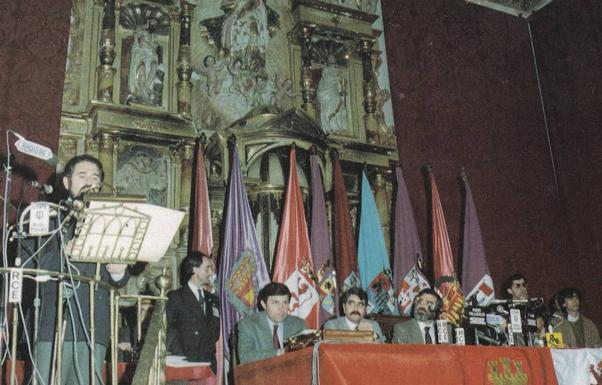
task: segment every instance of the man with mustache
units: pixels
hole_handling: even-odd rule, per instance
[[[92,345],[89,320],[91,310],[90,285],[68,278],[61,281],[63,313],[57,314],[59,295],[59,283],[54,280],[40,284],[40,306],[38,327],[37,355],[34,365],[33,375],[37,376],[38,383],[50,384],[53,362],[53,358],[56,354],[58,340],[63,339],[61,362],[61,384],[78,385],[90,384],[90,352],[94,345],[96,383],[102,382],[101,370],[107,350],[110,345],[110,294],[104,287],[98,286],[94,289],[94,344]],[[66,276],[77,275],[92,279],[99,273],[101,281],[117,288],[124,287],[130,277],[126,265],[111,263],[105,265],[97,272],[96,263],[80,262],[72,262],[64,256],[69,253],[69,242],[74,238],[75,222],[65,223],[58,227],[63,218],[52,218],[50,226],[57,231],[43,240],[41,250],[36,250],[35,243],[31,237],[22,243],[24,255],[28,257],[24,265],[54,272],[63,272]],[[82,194],[100,190],[104,179],[103,164],[96,158],[86,153],[75,157],[68,161],[64,168],[62,182],[70,200],[80,198]],[[62,318],[64,327],[62,336],[55,335],[60,315]]]
[[[378,322],[364,318],[366,314],[366,309],[368,301],[367,293],[363,290],[356,287],[352,287],[342,294],[340,300],[341,312],[344,316],[329,320],[324,325],[324,329],[345,330],[372,331],[376,336],[375,340],[379,342],[384,342],[383,333]]]
[[[392,342],[404,344],[437,344],[437,334],[435,322],[439,317],[443,304],[441,297],[432,289],[428,288],[419,292],[414,300],[411,312],[411,319],[397,324],[394,327]],[[448,334],[451,339],[452,331],[450,325],[448,323]]]

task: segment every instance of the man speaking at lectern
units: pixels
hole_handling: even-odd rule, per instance
[[[59,231],[51,235],[51,239],[43,238],[41,243],[44,247],[33,258],[29,258],[35,251],[35,244],[31,239],[22,243],[26,261],[25,267],[36,267],[40,269],[65,273],[68,277],[63,282],[63,336],[55,336],[58,316],[57,312],[58,284],[54,280],[40,284],[40,305],[38,326],[37,359],[31,373],[38,378],[38,383],[51,384],[50,375],[56,371],[52,367],[54,345],[60,338],[63,342],[61,369],[61,384],[75,384],[86,385],[90,383],[90,304],[89,285],[69,278],[72,274],[94,279],[96,271],[96,263],[70,262],[65,255],[64,247],[73,237],[75,223],[71,222],[64,224]],[[100,190],[104,177],[103,167],[99,160],[92,156],[85,154],[74,157],[65,165],[62,182],[69,195],[69,200],[79,198],[82,193]],[[98,286],[95,291],[94,302],[95,325],[94,348],[96,383],[101,383],[100,369],[103,364],[110,338],[110,297],[108,291]],[[128,279],[127,264],[107,264],[100,270],[101,280],[116,287],[124,286]],[[57,221],[51,221],[51,228],[56,229],[64,218],[60,217]]]

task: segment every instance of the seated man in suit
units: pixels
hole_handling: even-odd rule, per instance
[[[435,321],[439,318],[443,305],[443,301],[437,292],[432,289],[428,288],[421,290],[415,298],[412,306],[411,315],[412,318],[404,322],[398,323],[394,326],[392,342],[404,344],[433,344],[437,343],[437,337]],[[452,333],[450,325],[448,323],[448,335],[451,340]]]
[[[376,336],[376,341],[380,342],[384,342],[383,334],[378,322],[364,318],[366,314],[366,309],[368,301],[367,293],[363,290],[356,287],[352,287],[342,294],[339,301],[341,309],[340,309],[344,316],[329,320],[324,325],[324,329],[347,330],[372,331]]]
[[[238,334],[237,347],[240,363],[252,362],[276,356],[284,353],[283,345],[286,340],[298,334],[304,330],[305,326],[304,320],[295,316],[289,315],[289,305],[291,294],[287,286],[273,281],[260,290],[257,301],[259,312],[245,317],[238,323]]]
[[[205,289],[210,283],[215,270],[215,264],[211,258],[196,251],[185,257],[180,266],[181,287],[169,293],[166,309],[167,327],[167,349],[170,354],[186,356],[191,361],[210,362],[214,374],[216,369],[215,346],[220,333],[219,310],[219,302],[216,296]]]

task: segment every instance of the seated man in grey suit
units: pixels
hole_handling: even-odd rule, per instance
[[[259,312],[245,317],[238,323],[238,334],[237,347],[240,363],[252,362],[280,355],[284,352],[283,345],[286,340],[298,334],[304,330],[305,324],[303,319],[288,314],[291,294],[287,286],[281,283],[272,282],[260,290],[257,299]]]
[[[428,288],[420,291],[414,300],[411,312],[411,319],[397,324],[394,327],[392,342],[404,344],[433,344],[437,343],[437,337],[435,321],[438,319],[442,309],[443,301],[437,292],[432,289]],[[451,341],[452,332],[450,325],[448,323],[448,335]]]
[[[356,287],[352,287],[342,294],[339,301],[341,309],[340,309],[344,316],[329,320],[323,325],[324,329],[345,330],[372,331],[376,336],[376,341],[380,342],[384,342],[383,334],[378,322],[364,318],[368,301],[367,293],[363,290]]]

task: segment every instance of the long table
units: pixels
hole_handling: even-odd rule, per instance
[[[166,381],[189,381],[189,384],[216,385],[217,380],[209,366],[195,366],[181,367],[165,366],[165,373]],[[129,384],[133,378],[136,367],[136,362],[131,363],[119,362],[117,371],[119,384]],[[7,360],[0,370],[0,385],[6,384],[10,384],[10,373],[11,361]],[[25,362],[20,360],[16,362],[16,378],[15,380],[17,384],[23,384],[25,377]],[[107,378],[110,377],[110,367],[107,362],[103,371],[103,377],[107,385],[108,383]]]
[[[323,342],[313,349],[309,348],[265,360],[238,366],[234,369],[235,385],[264,385],[287,384],[312,385],[312,369],[315,374],[313,378],[313,384],[334,385],[338,384],[353,385],[403,384],[414,385],[500,385],[504,384],[523,385],[558,385],[549,349],[543,348],[517,348],[440,345],[350,344],[340,344]]]

